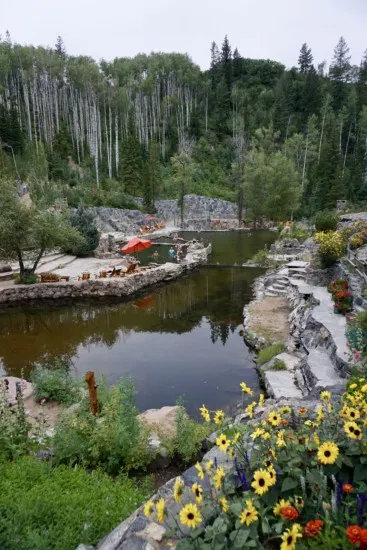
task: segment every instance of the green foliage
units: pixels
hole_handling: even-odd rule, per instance
[[[266,363],[272,359],[275,356],[283,352],[284,350],[284,344],[280,343],[276,343],[266,347],[261,350],[260,351],[257,357],[257,361],[258,365],[262,365]]]
[[[333,211],[329,211],[319,211],[315,217],[315,225],[316,231],[321,232],[332,231],[336,231],[338,220],[339,222],[339,217],[337,213]]]
[[[92,212],[85,210],[84,206],[79,206],[76,211],[72,212],[70,216],[70,223],[82,236],[84,240],[68,249],[70,253],[77,256],[89,256],[98,246],[100,237]]]
[[[287,370],[287,369],[286,365],[284,361],[280,360],[276,359],[278,360],[275,360],[270,369],[271,370],[278,370],[276,371],[283,370]]]
[[[87,467],[101,467],[109,473],[115,474],[123,468],[127,470],[145,468],[153,458],[148,446],[148,433],[141,425],[137,417],[138,411],[135,405],[135,392],[134,387],[130,379],[122,379],[118,385],[111,388],[107,391],[101,406],[101,411],[99,415],[93,416],[90,411],[89,401],[87,396],[72,414],[64,414],[56,425],[54,444],[55,459],[57,463],[81,464]]]
[[[176,435],[172,438],[163,438],[163,443],[169,450],[172,455],[176,455],[180,457],[185,464],[196,459],[202,447],[203,440],[210,435],[212,428],[209,424],[202,424],[189,417],[182,403],[178,402],[179,408],[175,416]]]
[[[329,231],[325,232],[320,232],[315,234],[315,240],[319,245],[318,252],[321,262],[322,267],[325,268],[332,266],[345,253],[346,245],[341,235],[338,231]]]
[[[69,405],[80,400],[81,396],[81,383],[66,370],[60,368],[52,369],[48,369],[37,366],[33,372],[31,377],[31,381],[34,386],[36,400],[38,401],[44,398],[48,400],[55,401],[62,404]]]
[[[0,192],[2,199],[0,203],[0,258],[5,260],[12,259],[19,260],[20,276],[34,274],[41,257],[47,249],[64,248],[73,244],[83,243],[83,237],[71,226],[67,217],[59,213],[48,211],[37,211],[35,207],[26,205],[19,200],[15,186],[10,181],[0,180]],[[27,268],[24,262],[24,252],[31,250],[32,266]]]
[[[59,467],[53,468],[50,464],[28,457],[24,457],[15,462],[0,463],[0,547],[4,550],[16,550],[21,548],[25,550],[74,550],[79,543],[95,544],[135,510],[145,499],[150,488],[147,482],[139,486],[135,481],[123,476],[113,479],[99,470],[88,472],[82,468]]]
[[[25,411],[22,397],[19,398],[15,406],[9,408],[6,391],[3,385],[0,389],[0,464],[4,461],[9,460],[13,460],[31,451],[37,443],[29,437],[31,433],[31,426],[27,419]]]
[[[267,246],[265,245],[263,249],[258,251],[254,255],[251,259],[251,263],[255,264],[261,267],[267,267],[268,265],[268,256],[269,252]]]
[[[283,228],[281,232],[279,237],[281,240],[284,239],[303,239],[307,238],[310,234],[310,233],[309,229],[304,225],[299,223],[294,222],[296,223],[292,223],[290,227],[287,227]]]
[[[15,277],[14,282],[16,284],[24,284],[28,285],[35,284],[39,282],[39,278],[37,275],[33,274],[23,274],[25,275]]]

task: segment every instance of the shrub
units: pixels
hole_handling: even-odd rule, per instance
[[[29,438],[31,426],[27,419],[22,398],[19,400],[17,405],[12,407],[8,407],[8,401],[6,391],[4,385],[0,389],[0,462],[8,460],[12,460],[30,451],[32,446],[33,441]]]
[[[80,393],[81,383],[66,370],[60,368],[52,369],[48,369],[40,367],[36,367],[31,376],[31,381],[34,386],[35,393],[35,397],[37,401],[44,399],[55,401],[62,404],[69,405],[76,402],[80,399]]]
[[[72,254],[78,256],[87,256],[96,249],[99,243],[99,238],[100,238],[97,226],[96,226],[92,212],[85,210],[83,206],[79,206],[70,216],[70,222],[72,226],[78,230],[80,234],[84,237],[84,241],[82,241],[76,245],[72,246],[68,251]]]
[[[258,365],[262,365],[266,363],[272,359],[275,356],[283,352],[285,348],[283,343],[276,343],[261,349],[257,357],[257,363]]]
[[[317,232],[321,232],[334,231],[337,229],[337,224],[339,220],[339,217],[337,213],[333,211],[319,211],[315,217],[315,227]]]
[[[327,232],[321,232],[315,234],[315,240],[319,245],[318,252],[321,262],[323,268],[329,267],[335,263],[343,254],[345,251],[345,243],[342,238],[338,231],[329,231]]]
[[[182,458],[183,462],[187,463],[197,458],[198,453],[201,451],[203,441],[212,431],[211,423],[205,424],[200,423],[189,417],[181,402],[178,402],[179,408],[175,418],[176,434],[173,438],[169,438],[163,443],[169,450],[171,455],[175,454]]]
[[[349,241],[349,245],[351,249],[356,249],[364,245],[367,241],[367,234],[366,230],[361,232],[356,233],[350,237]]]
[[[260,250],[257,252],[255,254],[251,259],[251,263],[253,263],[261,267],[266,267],[268,264],[268,250],[266,245],[265,245],[264,249]]]
[[[286,226],[288,227],[283,228],[280,234],[280,239],[294,238],[295,239],[303,239],[308,237],[310,233],[305,225],[298,223],[292,223],[291,226]]]
[[[347,385],[347,392],[332,403],[329,391],[321,392],[319,404],[311,409],[283,406],[262,412],[263,399],[251,403],[246,410],[252,419],[256,411],[259,416],[254,420],[243,425],[238,432],[231,419],[221,419],[218,428],[217,447],[228,456],[233,465],[220,466],[212,461],[197,466],[199,482],[187,488],[182,480],[176,481],[176,494],[182,502],[178,511],[172,507],[165,509],[165,522],[187,527],[185,538],[176,545],[178,550],[213,548],[254,548],[290,550],[320,547],[322,541],[324,548],[345,549],[353,547],[350,543],[362,548],[367,537],[366,514],[366,485],[367,467],[364,442],[367,436],[367,385],[365,377]],[[166,504],[163,500],[160,504],[161,516]],[[251,389],[246,387],[246,393],[252,394]],[[204,409],[205,415],[213,413]]]
[[[101,412],[96,416],[92,415],[87,397],[84,398],[77,410],[70,414],[64,414],[59,420],[55,428],[54,445],[55,459],[57,463],[82,464],[89,467],[101,467],[111,474],[119,472],[121,468],[130,469],[146,468],[152,458],[148,443],[148,431],[141,426],[137,417],[138,411],[135,405],[135,390],[130,378],[125,378],[120,381],[119,385],[109,389],[101,406]]]
[[[35,274],[25,274],[21,276],[20,275],[16,276],[14,280],[15,284],[21,284],[30,285],[35,284],[39,282],[39,277]]]
[[[41,462],[30,457],[23,457],[15,463],[7,462],[0,465],[0,546],[2,550],[74,550],[79,543],[95,544],[135,510],[145,499],[150,489],[148,481],[140,486],[134,481],[123,475],[113,480],[107,475],[99,471],[87,472],[81,468],[60,467],[52,468],[49,463]]]
[[[285,362],[281,360],[277,359],[278,360],[275,360],[271,367],[271,370],[287,370],[287,368]]]

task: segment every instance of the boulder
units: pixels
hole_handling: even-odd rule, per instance
[[[151,428],[157,427],[158,431],[163,434],[168,435],[174,436],[176,432],[175,418],[179,408],[178,406],[166,406],[159,409],[150,409],[138,415],[139,420],[145,425]]]

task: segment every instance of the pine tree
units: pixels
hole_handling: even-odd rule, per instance
[[[66,50],[62,37],[59,35],[57,38],[57,40],[55,46],[55,52],[58,56],[64,60],[66,60],[67,54]]]
[[[121,161],[122,167],[122,179],[124,186],[124,191],[134,196],[140,191],[142,190],[144,178],[144,167],[141,146],[135,131],[135,128],[131,117],[130,116],[129,135],[127,139],[123,144]]]
[[[241,56],[237,48],[236,48],[233,53],[233,64],[232,62],[233,68],[233,80],[235,81],[241,77],[244,71],[244,60]]]
[[[329,74],[330,78],[333,82],[333,90],[334,106],[335,110],[339,110],[343,105],[346,97],[347,89],[345,85],[349,80],[351,67],[350,62],[351,59],[350,50],[344,38],[342,36],[334,50],[334,56],[330,67]]]
[[[359,111],[363,105],[367,105],[367,50],[366,50],[361,61],[357,85],[358,102],[359,106]]]
[[[301,73],[308,73],[311,69],[313,67],[312,63],[313,59],[313,54],[312,56],[311,48],[308,48],[307,43],[304,43],[301,48],[298,62],[299,66],[299,69]]]
[[[146,164],[146,171],[144,181],[144,205],[147,211],[152,213],[155,212],[155,201],[158,195],[162,180],[162,174],[160,162],[159,144],[151,142],[149,147],[148,158]]]
[[[228,90],[230,90],[232,85],[233,78],[232,69],[232,56],[231,47],[229,43],[227,35],[226,35],[223,42],[222,46],[221,55],[221,59],[222,69],[224,77]]]

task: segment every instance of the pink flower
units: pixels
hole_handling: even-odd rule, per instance
[[[355,359],[356,361],[360,361],[361,359],[360,353],[357,351],[355,354]]]

